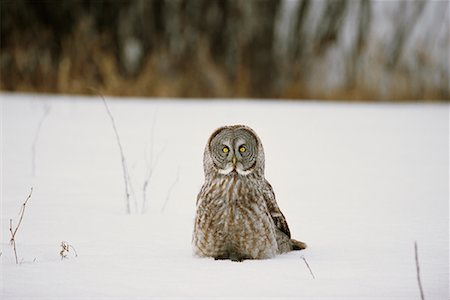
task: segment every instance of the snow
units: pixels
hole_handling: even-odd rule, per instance
[[[414,240],[418,243],[421,278],[426,299],[449,299],[449,104],[356,104],[243,100],[200,100],[107,98],[121,138],[138,207],[142,205],[142,186],[150,164],[154,166],[147,193],[148,207],[146,213],[125,214],[124,189],[119,151],[110,121],[100,98],[2,93],[1,98],[2,131],[1,242],[1,299],[235,298],[356,299],[420,299],[414,255]],[[192,255],[191,242],[196,196],[203,182],[202,153],[209,134],[218,126],[237,123],[249,125],[260,135],[266,151],[266,176],[273,186],[280,206],[288,221],[293,237],[309,243],[308,250],[285,254],[269,260],[236,262],[197,258]],[[18,220],[20,208],[32,185],[34,190],[16,239],[20,265],[16,265],[12,248],[9,244],[9,219]],[[66,241],[76,249],[78,257],[69,252],[68,259],[60,260],[61,241]],[[36,136],[35,153],[35,176],[32,175],[33,143]],[[316,278],[312,278],[302,258],[306,258]]]

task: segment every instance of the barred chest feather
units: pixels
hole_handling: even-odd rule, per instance
[[[269,214],[263,195],[262,184],[259,179],[251,175],[247,176],[234,174],[230,175],[219,176],[205,183],[198,196],[197,209],[197,214],[195,222],[193,240],[195,254],[202,256],[208,256],[220,259],[230,259],[234,260],[270,258],[277,254],[278,249],[274,222]]]

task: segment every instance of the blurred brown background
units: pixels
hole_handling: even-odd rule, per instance
[[[173,97],[234,97],[402,101],[448,101],[450,97],[449,80],[449,1],[389,1],[349,0],[320,1],[302,0],[297,1],[181,0],[90,1],[73,0],[50,1],[1,0],[0,90],[13,91],[82,94],[94,94],[93,88],[107,95]]]

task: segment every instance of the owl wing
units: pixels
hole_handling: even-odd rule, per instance
[[[274,222],[276,227],[290,238],[291,238],[291,236],[289,228],[286,220],[283,214],[277,204],[274,192],[273,191],[272,187],[269,182],[265,179],[265,185],[263,193],[264,197],[269,213],[272,218]]]

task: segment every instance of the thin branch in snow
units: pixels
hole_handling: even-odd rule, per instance
[[[10,219],[10,225],[9,229],[11,234],[11,238],[10,243],[13,247],[14,254],[15,256],[16,264],[18,264],[17,250],[16,249],[15,239],[12,227],[13,227],[12,223],[12,219]]]
[[[416,267],[417,279],[419,287],[420,292],[421,300],[424,300],[425,299],[423,290],[421,280],[420,273],[420,269],[418,255],[418,250],[417,241],[415,241],[414,245],[415,257]]]
[[[18,257],[17,253],[16,240],[15,240],[17,232],[22,222],[24,215],[27,203],[31,197],[33,192],[33,188],[32,186],[29,194],[24,203],[23,203],[19,212],[19,220],[14,230],[13,229],[13,221],[14,220],[10,219],[10,226],[9,231],[10,229],[11,237],[10,242],[13,247],[13,249],[15,257],[16,264],[19,264]]]
[[[315,277],[312,271],[312,270],[309,265],[305,257],[303,255],[301,258],[305,263],[307,267],[308,268],[311,275],[314,280],[315,278]]]
[[[146,212],[148,206],[147,195],[147,189],[151,179],[156,166],[158,163],[161,155],[164,151],[165,147],[163,147],[158,153],[155,160],[153,162],[153,155],[151,152],[151,156],[150,163],[147,162],[147,172],[142,188],[142,205],[141,212],[144,213]]]
[[[45,107],[44,105],[44,113],[39,121],[37,129],[33,140],[32,147],[32,174],[33,178],[35,176],[36,166],[36,150],[37,144],[42,126],[48,115],[50,113],[51,107],[50,105],[46,105]]]
[[[125,188],[125,192],[126,208],[128,214],[132,213],[131,212],[130,197],[130,191],[129,189],[131,188],[130,183],[128,170],[126,161],[119,135],[116,126],[114,118],[110,110],[106,100],[103,96],[104,95],[99,94],[102,99],[108,115],[111,121],[116,138],[117,142],[120,152],[122,166],[123,172],[123,176]]]
[[[156,111],[153,116],[151,129],[150,132],[150,162],[147,162],[146,166],[147,168],[147,173],[143,183],[142,190],[142,202],[141,213],[145,213],[145,212],[147,208],[147,196],[146,198],[147,189],[148,185],[153,173],[153,171],[158,159],[156,160],[155,164],[153,163],[154,147],[154,134],[156,119]],[[147,153],[147,151],[144,152]]]
[[[130,195],[130,199],[134,200],[133,201],[134,207],[134,212],[138,212],[138,204],[135,192],[134,192],[132,176],[131,175],[135,170],[137,164],[135,161],[132,165],[131,169],[127,169],[128,171],[128,175],[127,173],[129,186]]]
[[[153,172],[152,168],[150,168],[146,178],[144,181],[142,188],[142,203],[141,212],[142,214],[146,212],[148,204],[147,203],[147,198],[146,196],[147,192],[147,188]]]
[[[176,179],[174,181],[171,186],[170,186],[166,196],[166,198],[161,210],[161,213],[164,213],[165,208],[169,200],[173,189],[178,182],[179,180],[179,169],[178,167],[177,172]]]

